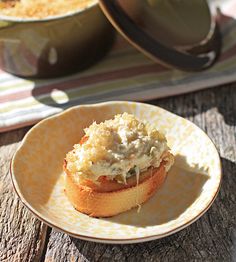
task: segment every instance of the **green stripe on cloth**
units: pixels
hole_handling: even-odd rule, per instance
[[[222,56],[216,65],[209,70],[197,73],[187,73],[176,70],[167,69],[155,63],[131,46],[122,38],[118,37],[113,49],[103,60],[87,70],[76,74],[60,78],[45,80],[28,80],[16,77],[0,71],[0,132],[26,125],[34,123],[45,117],[58,112],[73,105],[85,103],[122,99],[135,100],[141,100],[179,94],[185,92],[189,92],[227,82],[236,80],[236,20],[228,20],[222,27],[224,37],[223,42]],[[233,0],[227,2],[232,4]]]

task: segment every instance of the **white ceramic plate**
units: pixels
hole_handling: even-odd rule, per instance
[[[109,102],[104,103],[74,107],[60,114],[42,121],[31,129],[25,137],[12,162],[12,178],[15,190],[22,201],[38,218],[47,224],[75,237],[96,242],[111,243],[132,243],[148,241],[164,237],[180,230],[198,219],[212,204],[218,192],[221,180],[221,165],[218,153],[212,142],[204,132],[191,122],[158,107],[142,103],[126,102]],[[166,134],[169,146],[175,156],[175,163],[161,189],[147,203],[143,204],[138,214],[136,207],[132,210],[111,218],[102,219],[92,218],[76,211],[71,205],[64,194],[62,165],[65,155],[82,136],[84,128],[89,126],[94,120],[100,122],[122,112],[132,113],[140,119],[149,121]]]

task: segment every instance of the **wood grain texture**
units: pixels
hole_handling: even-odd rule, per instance
[[[236,163],[236,89],[236,84],[226,87],[219,87],[181,96],[153,101],[149,102],[160,106],[189,119],[195,123],[209,135],[216,145],[222,158],[223,170],[223,182],[219,195],[210,210],[201,218],[193,224],[185,229],[171,236],[158,240],[140,244],[124,245],[109,245],[92,243],[76,239],[56,231],[52,229],[49,239],[45,256],[46,261],[123,261],[232,261],[236,261]]]
[[[0,261],[5,261],[9,262],[18,261],[38,261],[41,257],[44,245],[47,227],[39,221],[24,207],[15,194],[11,183],[9,170],[11,159],[19,143],[22,139],[28,128],[17,130],[0,135],[0,171],[1,169],[0,178]]]
[[[9,178],[9,161],[17,146],[17,141],[21,140],[27,129],[7,133],[0,136],[0,163],[1,167],[0,186],[0,239],[0,261],[46,261],[50,262],[81,261],[163,261],[236,261],[236,83],[225,87],[219,87],[181,96],[152,101],[150,103],[157,105],[189,119],[207,132],[216,145],[221,155],[223,168],[223,183],[217,199],[207,213],[197,221],[185,229],[171,236],[158,240],[140,244],[124,245],[108,245],[89,242],[76,239],[52,229],[48,234],[47,240],[44,247],[46,227],[36,219],[20,204],[12,190]]]

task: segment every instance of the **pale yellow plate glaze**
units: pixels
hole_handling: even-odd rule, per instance
[[[221,180],[221,165],[218,153],[212,142],[204,132],[192,123],[184,119],[158,107],[141,103],[127,102],[109,102],[99,104],[78,106],[42,121],[31,129],[25,137],[12,162],[12,179],[16,191],[22,201],[36,216],[47,224],[78,238],[92,241],[108,243],[129,243],[142,242],[157,239],[171,234],[180,230],[193,222],[198,218],[210,207],[218,192]],[[138,214],[137,208],[111,218],[102,219],[92,218],[74,210],[64,193],[63,182],[64,178],[62,167],[64,156],[83,135],[83,129],[88,126],[94,121],[100,122],[122,112],[132,113],[140,119],[149,121],[166,134],[169,146],[175,156],[175,163],[169,174],[167,179],[162,188],[147,203],[143,204]]]

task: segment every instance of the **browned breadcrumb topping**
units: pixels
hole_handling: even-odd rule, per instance
[[[97,0],[0,0],[0,14],[2,15],[18,17],[23,18],[45,18],[51,16],[66,14],[78,10],[83,9],[92,4],[97,2]]]
[[[158,167],[160,164],[164,155],[168,150],[167,142],[165,136],[154,127],[148,123],[143,122],[137,119],[134,115],[126,113],[116,115],[113,119],[107,120],[98,124],[95,122],[85,129],[85,135],[82,139],[79,144],[74,145],[74,149],[66,155],[67,168],[70,173],[74,174],[81,179],[89,179],[96,182],[100,176],[105,176],[109,179],[114,179],[122,181],[126,181],[126,177],[135,173],[136,174],[145,170],[151,166]]]

